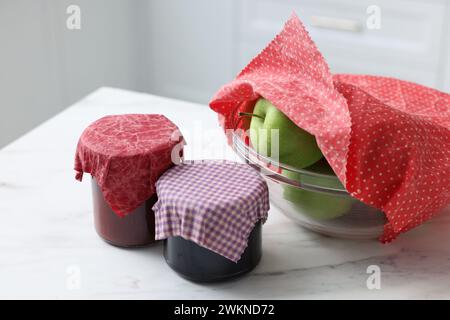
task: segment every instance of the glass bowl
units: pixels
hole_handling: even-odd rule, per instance
[[[318,163],[315,170],[301,169],[278,163],[274,164],[273,160],[259,154],[251,147],[246,144],[235,131],[232,136],[232,142],[233,148],[240,158],[257,169],[265,179],[268,185],[272,204],[279,208],[282,213],[300,225],[316,232],[333,237],[353,239],[371,239],[379,237],[383,231],[383,227],[386,222],[386,217],[381,211],[365,204],[350,196],[334,173],[326,170],[326,166],[322,166]]]

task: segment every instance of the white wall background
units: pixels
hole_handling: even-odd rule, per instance
[[[142,60],[140,90],[151,91],[158,94],[207,103],[219,86],[232,79],[238,70],[233,64],[233,60],[235,49],[233,45],[236,18],[234,13],[236,1],[232,0],[223,1],[209,0],[171,0],[159,1],[147,1],[148,6],[144,9],[142,20],[144,24],[142,29],[146,31],[145,38],[141,40],[144,45],[142,52],[148,55]]]
[[[108,85],[206,103],[220,86],[230,80],[280,29],[293,10],[297,11],[309,30],[334,72],[368,73],[393,76],[425,84],[450,92],[450,2],[442,0],[193,0],[0,0],[0,148],[98,87]],[[313,17],[317,16],[339,20],[345,19],[363,27],[359,30],[349,32],[315,26]],[[382,29],[373,31],[365,29],[366,9],[369,4],[377,4],[382,10]],[[67,30],[66,25],[66,9],[71,3],[81,7],[81,30]]]
[[[108,85],[136,89],[136,74],[138,67],[135,48],[138,41],[138,31],[135,22],[138,9],[132,2],[117,0],[85,1],[49,0],[0,0],[0,147],[11,141],[99,86]],[[66,28],[66,7],[74,3],[79,4],[82,9],[82,30],[70,31]]]

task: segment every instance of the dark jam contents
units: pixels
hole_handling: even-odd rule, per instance
[[[259,221],[255,226],[248,239],[248,246],[241,257],[241,259],[236,263],[218,254],[181,237],[172,237],[165,240],[164,249],[164,254],[167,264],[175,271],[183,277],[189,280],[199,282],[210,282],[221,281],[239,276],[248,272],[255,268],[261,259],[262,251],[262,225]]]
[[[92,185],[94,212],[95,227],[98,234],[106,241],[111,244],[122,247],[135,247],[144,246],[149,244],[155,242],[155,224],[154,215],[152,208],[157,200],[156,194],[149,199],[143,204],[125,217],[119,217],[109,206],[106,202],[100,189],[94,179],[92,179]]]

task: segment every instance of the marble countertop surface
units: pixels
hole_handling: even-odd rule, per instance
[[[226,145],[223,133],[217,122],[217,116],[207,106],[112,88],[101,88],[6,147],[0,151],[0,298],[79,299],[320,299],[397,299],[450,299],[450,215],[445,213],[424,225],[402,236],[392,244],[383,245],[375,241],[356,241],[336,239],[319,235],[293,224],[273,205],[263,232],[263,258],[255,270],[242,278],[218,284],[195,284],[181,278],[167,266],[162,256],[162,243],[139,249],[122,249],[108,245],[96,235],[93,224],[90,183],[87,179],[81,184],[74,179],[73,162],[75,147],[82,130],[95,119],[110,114],[135,113],[162,113],[178,125],[189,143],[186,149],[186,159],[212,159],[223,158],[238,160],[231,149]],[[380,288],[366,285],[374,277],[367,271],[380,269]]]

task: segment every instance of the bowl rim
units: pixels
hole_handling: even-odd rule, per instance
[[[232,147],[239,157],[256,168],[271,179],[276,181],[282,183],[308,190],[323,192],[328,194],[350,196],[346,189],[337,177],[338,176],[322,173],[314,172],[309,170],[293,167],[260,154],[253,148],[245,143],[239,135],[236,130],[232,130]],[[300,181],[289,178],[277,172],[277,170],[288,171],[299,175]],[[311,177],[316,179],[313,183],[304,181]],[[330,182],[334,186],[329,186]]]

